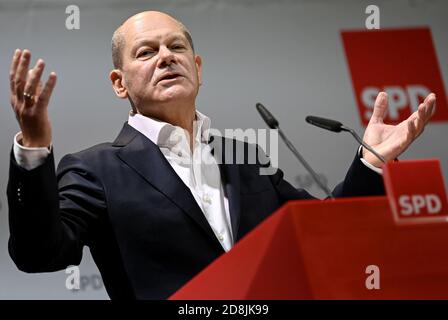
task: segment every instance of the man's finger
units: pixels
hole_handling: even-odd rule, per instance
[[[410,120],[407,122],[408,126],[408,139],[411,141],[413,141],[417,135],[417,127],[416,129],[414,121]]]
[[[422,103],[418,108],[416,116],[413,122],[414,122],[414,127],[415,125],[417,135],[419,135],[422,131],[426,123],[425,121],[425,117],[426,111],[425,109],[426,105]]]
[[[35,96],[37,97],[39,96],[41,92],[43,87],[43,83],[42,80],[40,80],[37,86]]]
[[[29,50],[25,49],[21,55],[14,81],[15,81],[15,89],[17,96],[18,99],[21,100],[23,99],[23,92],[25,84],[31,56]]]
[[[431,100],[435,100],[435,94],[431,92],[431,93],[426,96],[423,102],[424,103],[426,104],[427,103]]]
[[[28,76],[25,87],[24,92],[30,94],[34,96],[36,94],[36,90],[45,67],[45,64],[43,60],[39,59],[36,63],[35,67],[29,71]],[[29,106],[33,105],[34,101],[32,101],[33,103],[28,104]]]
[[[422,103],[423,104],[420,104],[417,111],[418,117],[422,119],[423,120],[427,119],[426,118],[426,104]]]
[[[434,93],[431,93],[426,97],[424,101],[425,107],[425,123],[427,123],[432,116],[434,112],[435,109],[436,97]]]
[[[388,106],[388,98],[387,93],[381,91],[378,95],[374,104],[374,108],[372,116],[370,120],[371,122],[376,123],[382,123]]]
[[[52,93],[54,88],[55,87],[57,78],[56,73],[52,72],[51,72],[45,85],[37,100],[37,107],[45,107],[47,106]]]
[[[9,76],[10,84],[11,94],[15,95],[16,91],[15,88],[15,84],[14,79],[15,81],[15,76],[19,62],[20,58],[22,53],[20,49],[16,49],[14,53],[13,58],[11,63]]]

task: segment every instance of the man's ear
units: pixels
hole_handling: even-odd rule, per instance
[[[123,75],[122,71],[118,69],[115,69],[110,72],[110,79],[112,83],[112,86],[117,97],[124,99],[128,98],[128,93],[126,88],[124,85]]]
[[[197,71],[199,83],[199,85],[202,85],[202,58],[198,55],[196,55],[195,58],[195,60]]]

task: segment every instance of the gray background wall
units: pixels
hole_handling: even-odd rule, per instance
[[[64,155],[104,141],[113,141],[127,117],[129,107],[126,101],[116,99],[108,80],[108,74],[111,68],[110,37],[117,26],[130,15],[148,9],[165,11],[180,19],[191,30],[197,51],[203,58],[203,83],[197,103],[198,109],[212,118],[212,125],[218,129],[231,128],[266,128],[254,108],[255,102],[260,101],[270,108],[281,122],[283,128],[316,170],[326,176],[331,187],[341,180],[353,158],[357,145],[350,137],[322,131],[305,124],[304,117],[309,114],[322,115],[350,124],[360,135],[364,130],[359,117],[340,35],[341,30],[364,28],[366,5],[377,4],[381,11],[381,27],[430,26],[446,90],[448,71],[447,15],[448,3],[443,0],[411,1],[303,0],[291,1],[220,0],[208,1],[190,0],[174,1],[62,0],[34,1],[0,0],[0,253],[0,299],[108,299],[100,283],[90,284],[78,292],[71,292],[65,289],[66,274],[62,271],[56,273],[32,275],[17,271],[7,252],[8,226],[6,192],[10,150],[13,136],[19,129],[9,105],[8,69],[14,48],[30,48],[34,63],[38,57],[45,58],[48,70],[57,71],[59,78],[50,106],[56,161]],[[446,181],[448,172],[448,148],[442,138],[448,136],[447,123],[429,124],[425,132],[402,158],[440,158]],[[280,145],[280,165],[289,181],[297,186],[307,177],[306,173],[284,146]],[[71,4],[77,4],[81,11],[80,30],[69,31],[65,27],[65,7]],[[83,279],[98,280],[98,271],[93,263],[89,252],[87,248],[80,268]],[[315,185],[301,184],[317,196],[322,196]]]

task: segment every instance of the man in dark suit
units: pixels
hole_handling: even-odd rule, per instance
[[[288,200],[312,198],[305,190],[297,190],[284,180],[280,169],[271,175],[260,175],[260,170],[266,163],[264,154],[254,146],[209,136],[210,119],[195,109],[195,101],[201,81],[201,58],[195,54],[190,34],[180,22],[161,12],[142,12],[130,18],[114,32],[112,43],[114,67],[109,76],[117,96],[130,101],[132,112],[114,142],[100,144],[83,151],[64,156],[55,172],[51,131],[47,108],[56,80],[56,73],[51,73],[43,88],[39,83],[45,63],[41,60],[29,71],[30,51],[16,50],[11,67],[11,103],[22,131],[15,136],[11,159],[8,193],[10,231],[9,252],[18,268],[26,272],[46,272],[60,270],[80,263],[83,246],[88,245],[103,278],[106,289],[111,298],[163,299],[168,297],[216,258],[227,251],[248,232]],[[411,117],[397,126],[387,126],[381,122],[387,107],[387,96],[382,92],[377,99],[372,118],[364,137],[386,160],[394,159],[403,152],[422,131],[432,113],[435,97],[432,93]],[[384,194],[379,163],[369,152],[361,151],[356,156],[343,182],[336,187],[332,194],[339,197]],[[230,150],[244,150],[244,156],[256,151],[263,160],[252,163],[235,163],[235,158],[224,158]]]

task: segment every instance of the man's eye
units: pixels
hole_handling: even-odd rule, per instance
[[[186,48],[182,45],[173,45],[172,48],[174,50],[180,50]]]
[[[142,57],[150,55],[154,52],[150,50],[144,50],[140,52],[137,55],[137,57]]]

